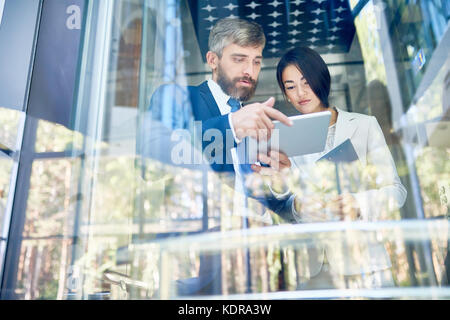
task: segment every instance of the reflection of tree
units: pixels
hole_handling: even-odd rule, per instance
[[[449,206],[442,203],[439,192],[440,183],[450,185],[450,163],[448,160],[450,157],[450,153],[449,149],[440,149],[432,147],[426,147],[421,150],[416,159],[416,163],[417,173],[420,178],[421,190],[421,195],[423,200],[424,212],[428,218],[439,218],[444,219],[449,216]],[[448,233],[441,241],[433,241],[430,245],[434,247],[433,254],[434,268],[439,280],[444,282],[449,281],[441,276],[446,272],[444,265],[445,256],[449,251]]]
[[[408,193],[405,204],[395,216],[395,220],[401,218],[406,219],[417,218],[417,209],[414,200],[414,191],[412,185],[406,157],[403,148],[403,141],[401,135],[394,131],[392,116],[392,107],[387,88],[384,83],[378,80],[373,80],[368,84],[367,89],[369,106],[371,114],[376,117],[380,125],[387,144],[395,161],[399,176]],[[390,251],[391,257],[398,256],[398,261],[393,262],[394,275],[401,282],[413,285],[417,285],[417,278],[424,278],[417,274],[421,270],[426,270],[426,259],[425,255],[427,244],[419,245],[405,244],[404,251],[406,255],[406,260],[408,266],[409,280],[400,280],[407,278],[402,270],[405,269],[400,260],[405,260],[401,255],[395,255],[394,251]],[[393,250],[402,250],[403,246],[395,244]]]
[[[84,137],[80,132],[72,131],[61,125],[45,121],[46,120],[39,120],[39,125],[37,131],[36,143],[35,147],[35,151],[39,153],[44,152],[58,152],[67,151],[70,155],[70,152],[81,149],[82,144]]]
[[[23,232],[24,240],[22,244],[22,252],[18,272],[18,288],[23,288],[25,299],[48,299],[63,298],[61,288],[65,286],[64,275],[67,266],[68,250],[71,240],[68,236],[73,217],[70,200],[70,191],[72,174],[77,175],[77,161],[61,159],[63,160],[34,161],[27,207],[27,217]],[[50,240],[38,240],[47,238]]]
[[[438,182],[450,181],[450,163],[448,160],[450,157],[450,150],[439,149],[432,147],[425,147],[420,152],[416,160],[417,173],[420,178],[421,186],[421,192],[423,200],[425,212],[428,218],[435,217],[444,217],[448,212],[448,207],[442,204],[440,197]]]
[[[7,200],[9,193],[10,177],[12,170],[13,162],[12,160],[0,157],[0,229],[3,225],[6,206]]]
[[[377,79],[370,81],[367,87],[367,95],[370,114],[374,116],[379,123],[385,139],[395,163],[400,180],[407,190],[408,193],[405,205],[396,214],[393,218],[395,219],[406,218],[416,218],[416,208],[413,199],[413,193],[406,157],[402,147],[402,137],[394,131],[392,116],[392,108],[387,88],[383,82]]]
[[[65,240],[27,240],[22,243],[21,256],[18,267],[16,292],[20,298],[29,299],[56,299],[61,283],[59,280],[61,267],[65,267],[67,262],[61,254],[63,250],[71,244]]]
[[[417,211],[414,202],[414,193],[410,179],[409,172],[402,146],[403,142],[402,137],[397,134],[393,129],[392,116],[391,114],[392,110],[387,90],[384,84],[379,81],[375,80],[368,85],[368,98],[371,112],[379,121],[388,145],[395,160],[400,178],[408,191],[408,196],[406,204],[401,210],[402,218],[417,218]],[[439,182],[450,181],[450,168],[448,162],[449,154],[448,150],[435,148],[431,146],[423,148],[416,154],[415,165],[420,182],[420,190],[424,213],[426,218],[432,218],[443,217],[449,209],[441,204],[438,187]],[[434,117],[439,116],[442,111],[440,100],[443,76],[445,72],[440,72],[430,87],[416,105],[414,112],[416,121],[424,121]],[[421,248],[416,248],[419,258],[413,259],[413,253],[410,246],[407,246],[408,259],[410,266],[410,272],[414,272],[415,268],[413,264],[417,264],[419,269],[426,269]],[[436,260],[435,267],[442,265],[442,259],[434,254],[430,259]],[[438,275],[441,270],[435,270]],[[418,265],[414,260],[421,262]],[[438,251],[432,250],[433,254]]]
[[[17,141],[16,141],[18,133],[19,123],[21,112],[0,107],[0,148],[6,148],[14,151]],[[9,188],[11,180],[11,176],[13,165],[13,160],[6,157],[0,150],[0,229],[2,228],[4,221],[3,222],[7,200],[9,193]]]
[[[0,107],[0,144],[12,149],[16,146],[17,141],[16,141],[18,133],[19,125],[22,112],[16,110],[12,110]]]
[[[46,236],[60,236],[67,235],[69,231],[69,226],[73,218],[73,212],[71,212],[70,194],[72,179],[78,172],[77,167],[80,163],[75,160],[57,160],[35,161],[33,164],[33,169],[31,179],[31,184],[27,207],[27,221],[24,227],[24,236],[35,236],[39,237]]]
[[[375,9],[371,0],[355,19],[356,30],[362,53],[364,60],[364,69],[366,73],[366,78],[368,82],[374,79],[383,79],[385,82],[386,76],[386,71],[384,65],[382,49],[379,34]],[[358,1],[356,0],[351,0],[353,7]]]

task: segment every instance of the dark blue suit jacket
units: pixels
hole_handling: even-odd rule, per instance
[[[225,160],[231,159],[230,149],[236,147],[236,144],[233,138],[233,144],[230,143],[227,145],[225,140],[227,136],[227,129],[229,134],[231,133],[231,128],[228,119],[228,115],[221,115],[219,108],[212,94],[206,81],[198,86],[189,86],[188,90],[193,112],[194,120],[202,122],[202,134],[209,129],[218,129],[222,133],[223,141],[218,143],[219,148],[218,152],[222,152],[222,156],[219,158],[223,160],[223,163],[215,163],[211,164],[212,170],[219,172],[234,172],[233,163]],[[207,141],[203,141],[203,150],[211,142]]]

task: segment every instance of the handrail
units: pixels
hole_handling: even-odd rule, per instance
[[[358,289],[341,289],[311,290],[283,291],[264,293],[255,293],[241,294],[221,295],[199,296],[191,296],[173,297],[170,299],[179,300],[266,300],[304,299],[347,299],[351,298],[364,299],[364,298],[371,299],[444,299],[446,300],[450,298],[450,288],[436,287],[399,287],[395,288]]]
[[[431,237],[436,237],[441,236],[446,233],[449,240],[450,221],[444,219],[440,220],[429,220],[422,219],[418,220],[383,221],[371,222],[358,221],[356,222],[332,222],[297,224],[291,224],[236,230],[213,232],[208,232],[200,234],[166,239],[157,239],[150,241],[138,243],[131,245],[134,249],[138,250],[141,248],[145,250],[147,245],[153,245],[157,244],[161,250],[167,250],[173,252],[181,252],[197,246],[203,251],[210,251],[243,247],[260,246],[261,244],[276,241],[294,241],[311,240],[313,236],[320,240],[320,235],[327,234],[328,240],[331,233],[341,232],[360,231],[366,234],[378,232],[377,236],[386,241],[398,239],[400,232],[403,239],[409,241],[413,241],[430,240]]]

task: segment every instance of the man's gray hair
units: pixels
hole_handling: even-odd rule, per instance
[[[224,48],[232,43],[243,47],[257,47],[261,46],[264,48],[266,40],[262,27],[257,23],[241,19],[227,18],[218,21],[211,31],[209,38],[209,50],[217,54],[221,58]]]

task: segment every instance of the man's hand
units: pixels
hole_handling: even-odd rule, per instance
[[[262,154],[258,154],[258,161],[259,161],[271,167],[265,167],[258,165],[254,164],[251,166],[252,170],[263,175],[274,175],[274,174],[285,170],[291,168],[291,162],[286,154],[282,152],[271,150],[268,155]]]
[[[285,115],[279,111],[273,108],[275,101],[276,100],[272,97],[262,103],[254,103],[246,106],[231,115],[233,125],[237,138],[240,140],[248,136],[252,137],[258,140],[267,140],[269,139],[274,128],[273,120],[277,120],[288,126],[292,126],[292,121]]]
[[[258,155],[258,160],[265,164],[270,166],[268,167],[264,167],[260,165],[254,164],[251,167],[256,174],[252,175],[253,182],[251,183],[255,184],[255,181],[259,181],[260,185],[265,184],[271,186],[272,190],[277,193],[282,194],[286,193],[289,189],[286,183],[286,176],[288,171],[291,166],[291,162],[286,154],[273,150],[269,152],[269,155],[261,154]]]

